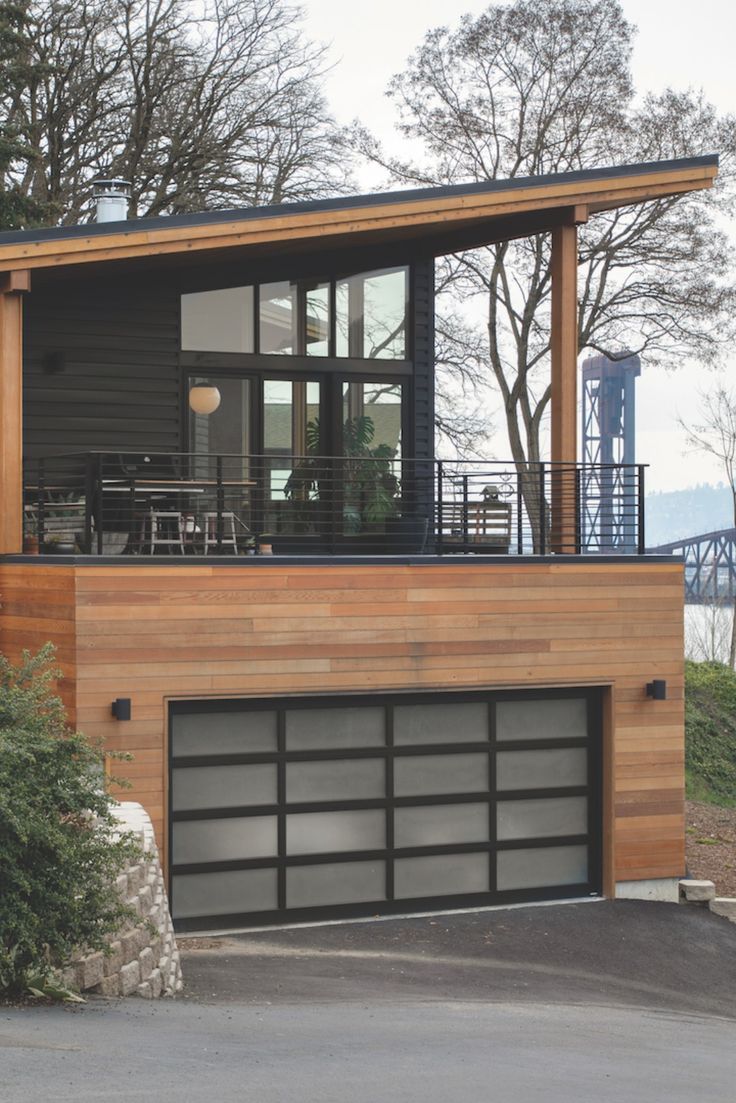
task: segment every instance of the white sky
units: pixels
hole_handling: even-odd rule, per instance
[[[488,7],[484,0],[370,0],[366,3],[351,3],[347,0],[302,0],[308,36],[329,45],[334,67],[327,80],[327,93],[338,120],[348,123],[357,116],[389,146],[398,140],[393,133],[394,109],[384,93],[391,76],[400,70],[427,30],[438,25],[455,25],[464,12],[476,14]],[[708,98],[723,112],[736,110],[736,6],[732,0],[702,0],[695,6],[691,0],[623,0],[624,15],[639,28],[632,65],[638,91],[658,90],[667,86],[703,88]],[[723,478],[716,464],[685,449],[683,436],[677,425],[677,414],[691,419],[698,402],[698,394],[712,377],[691,364],[669,374],[644,366],[637,390],[638,415],[637,460],[651,464],[647,478],[648,489],[674,489]],[[736,351],[730,376],[736,373]]]

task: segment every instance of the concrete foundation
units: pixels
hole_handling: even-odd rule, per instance
[[[679,878],[662,878],[660,879],[648,879],[637,881],[623,881],[616,884],[615,899],[631,899],[646,900],[675,903],[679,903]]]

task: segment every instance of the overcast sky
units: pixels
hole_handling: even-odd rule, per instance
[[[335,114],[345,123],[357,116],[389,145],[393,140],[393,110],[384,93],[391,76],[400,70],[427,30],[438,25],[455,25],[463,12],[478,13],[488,6],[479,0],[380,0],[352,4],[346,0],[303,0],[307,31],[311,37],[328,44],[334,68],[328,78],[327,91]],[[638,91],[659,90],[667,86],[703,88],[708,98],[723,111],[736,110],[736,6],[733,0],[702,0],[695,6],[691,0],[622,0],[626,17],[639,28],[632,65]],[[723,478],[717,466],[696,454],[686,452],[682,434],[677,427],[678,412],[689,417],[698,402],[698,389],[709,384],[713,377],[690,364],[671,374],[644,367],[638,386],[638,461],[651,464],[647,481],[649,489],[672,489]],[[736,375],[736,352],[731,375]]]

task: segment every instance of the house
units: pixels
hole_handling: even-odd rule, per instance
[[[9,654],[53,640],[63,672],[61,691],[74,724],[134,758],[121,768],[154,822],[169,873],[173,911],[180,930],[231,928],[275,919],[365,914],[486,903],[607,895],[667,897],[684,871],[683,766],[683,567],[677,559],[644,555],[643,469],[583,469],[576,456],[576,226],[598,212],[711,186],[718,159],[705,157],[536,178],[134,221],[116,221],[0,235],[0,427],[0,647]],[[511,463],[438,460],[433,449],[433,261],[438,254],[548,231],[553,249],[551,461],[519,470]],[[258,540],[275,554],[251,555]]]

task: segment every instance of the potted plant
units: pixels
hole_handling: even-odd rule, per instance
[[[342,507],[343,534],[348,535],[381,531],[388,519],[397,516],[400,482],[392,470],[397,453],[387,444],[373,445],[376,425],[369,415],[361,415],[343,422],[343,456],[333,460],[317,455],[320,439],[318,418],[307,425],[307,444],[308,454],[292,472],[284,487],[285,497],[296,505],[294,517],[306,523],[309,516],[314,514],[314,502],[328,502],[331,497],[340,499]]]
[[[76,553],[77,549],[75,540],[71,534],[57,533],[53,533],[46,536],[43,547],[46,554],[72,555]]]

